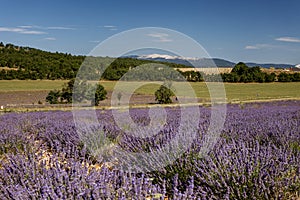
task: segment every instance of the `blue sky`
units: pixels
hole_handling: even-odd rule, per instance
[[[134,28],[147,27],[161,27],[175,30],[183,33],[193,38],[204,47],[211,57],[224,58],[234,62],[243,61],[248,61],[264,63],[286,63],[295,64],[300,63],[300,0],[258,0],[246,1],[228,0],[168,1],[158,0],[147,1],[141,0],[137,1],[133,0],[121,1],[114,0],[106,1],[74,1],[64,0],[58,1],[54,0],[26,1],[1,0],[0,23],[0,41],[25,46],[29,46],[51,51],[65,52],[75,54],[87,54],[100,42],[115,34]]]

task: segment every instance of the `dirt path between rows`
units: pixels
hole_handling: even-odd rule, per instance
[[[14,91],[10,92],[0,92],[0,106],[7,107],[36,107],[49,106],[49,105],[45,100],[48,93],[48,91]],[[155,99],[154,95],[149,95],[133,94],[130,99],[130,105],[149,104],[153,104],[155,103]],[[101,101],[99,106],[110,106],[111,104],[111,92],[108,92],[107,99],[103,101]]]
[[[31,105],[38,104],[40,103],[45,104],[45,99],[48,93],[48,91],[12,91],[8,92],[0,92],[0,106],[4,106],[23,105]]]
[[[72,110],[72,104],[65,104],[51,105],[46,103],[45,99],[49,91],[15,91],[13,92],[0,92],[0,111],[36,111],[41,110],[39,111],[46,110],[44,111],[51,110]],[[133,94],[130,99],[129,106],[138,108],[142,107],[157,106],[181,106],[179,102],[177,102],[173,97],[173,104],[164,105],[160,105],[156,104],[154,95]],[[238,104],[243,103],[257,103],[262,102],[281,101],[300,100],[300,98],[276,98],[272,99],[263,99],[235,101],[230,101],[226,103]],[[99,109],[111,109],[111,97],[112,93],[108,91],[107,99],[100,102]],[[204,101],[198,97],[198,103],[192,105],[208,105],[211,103],[208,101]]]

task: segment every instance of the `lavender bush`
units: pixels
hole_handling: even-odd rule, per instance
[[[70,112],[55,111],[51,112],[9,113],[0,116],[0,199],[300,199],[300,102],[294,101],[287,102],[246,104],[241,107],[237,105],[228,105],[227,118],[220,138],[215,146],[206,157],[198,156],[210,122],[210,108],[201,108],[201,117],[199,121],[199,126],[195,131],[197,135],[189,149],[174,162],[166,166],[162,165],[160,170],[152,171],[145,173],[135,173],[130,168],[122,169],[122,161],[110,159],[119,152],[112,152],[110,148],[102,150],[100,154],[95,154],[78,134]],[[86,136],[97,138],[106,137],[105,144],[116,145],[128,152],[153,152],[160,149],[176,136],[180,120],[180,108],[166,108],[167,120],[162,129],[157,134],[144,138],[138,138],[126,133],[116,125],[111,111],[97,111],[100,123],[91,125],[89,129],[85,131]],[[149,124],[148,109],[131,109],[130,114],[134,122],[142,126]],[[134,161],[124,155],[124,161]],[[156,159],[148,162],[158,162]]]

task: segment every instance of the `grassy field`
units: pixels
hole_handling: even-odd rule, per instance
[[[47,80],[0,80],[0,92],[22,91],[41,91],[58,89],[62,88],[62,85],[68,81],[58,80],[53,80],[55,81]]]
[[[294,82],[289,83],[224,83],[226,95],[228,101],[236,101],[255,100],[278,99],[288,99],[292,98],[296,99],[300,98],[300,83]],[[197,97],[207,100],[210,98],[209,90],[206,84],[202,82],[198,83],[191,82],[193,83],[189,83],[194,90]],[[141,94],[153,94],[160,86],[156,83],[149,83],[137,89],[134,93]],[[184,95],[189,96],[189,94],[184,94],[186,86],[184,83],[173,83],[175,88],[179,91]],[[114,87],[116,82],[102,82],[103,86],[109,91],[112,91]],[[120,88],[127,88],[137,83],[131,82],[124,82]],[[219,85],[216,83],[210,83],[214,87]]]
[[[291,98],[300,99],[300,83],[294,82],[290,83],[246,83],[226,83],[224,84],[228,101],[262,100],[269,99],[287,99]],[[57,80],[53,81],[47,80],[8,80],[0,80],[0,92],[29,91],[47,91],[55,89],[60,89],[64,83],[68,81]],[[194,90],[196,95],[200,98],[207,100],[209,99],[209,92],[206,83],[195,83],[191,82],[193,83],[189,83]],[[159,88],[159,84],[155,82],[150,82],[138,88],[134,93],[144,95],[142,94],[152,95]],[[128,88],[131,88],[141,82],[119,82],[119,89],[114,90],[120,90]],[[117,82],[111,81],[103,81],[101,83],[107,91],[113,91],[115,86]],[[189,96],[189,94],[185,94],[186,88],[186,83],[174,83],[174,87],[184,95]],[[218,85],[215,82],[214,85]]]
[[[293,83],[262,83],[264,84],[256,83],[250,83],[246,84],[242,83],[237,84],[233,83],[229,83],[225,84],[226,93],[228,97],[228,100],[251,100],[272,99],[285,99],[292,98],[299,99],[300,97],[300,83],[295,82]]]

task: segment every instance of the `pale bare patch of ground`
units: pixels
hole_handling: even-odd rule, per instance
[[[290,69],[275,69],[269,68],[271,69],[265,68],[261,68],[262,72],[265,72],[271,74],[271,73],[275,73],[276,75],[280,75],[279,74],[284,72],[290,74],[299,73],[299,72],[288,70]]]
[[[216,68],[174,68],[177,69],[183,72],[190,71],[197,71],[202,72],[206,74],[216,74],[217,70],[216,72]],[[229,73],[231,72],[232,68],[218,68],[218,72],[219,71],[218,73]]]
[[[45,103],[45,100],[47,95],[49,91],[10,91],[6,92],[0,92],[0,107],[1,105],[6,106],[14,105],[27,104],[34,104]]]
[[[7,71],[12,70],[16,71],[20,68],[16,68],[4,67],[0,67],[0,72],[2,70],[6,70]]]

